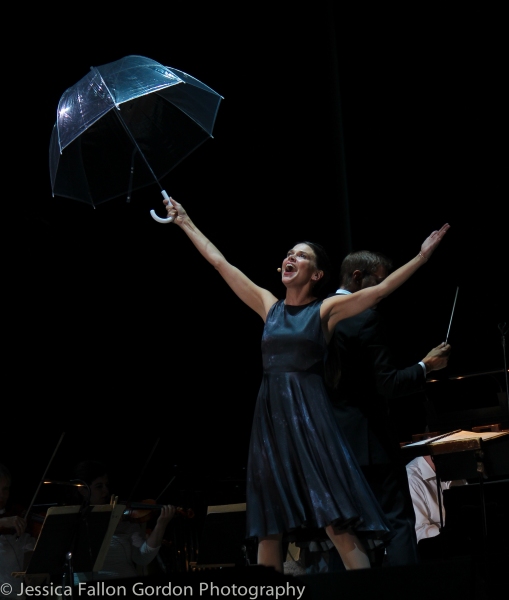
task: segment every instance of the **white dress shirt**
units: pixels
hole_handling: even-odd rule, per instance
[[[21,577],[15,577],[10,573],[17,572],[24,572],[24,561],[25,553],[34,549],[36,539],[24,532],[18,539],[17,533],[7,534],[0,534],[0,598],[7,597],[15,597],[19,598],[25,595],[21,596],[21,587],[23,580]],[[5,512],[5,510],[0,510],[0,518]]]
[[[440,532],[441,525],[436,473],[423,457],[417,457],[408,463],[406,467],[410,491],[413,503],[416,520],[415,528],[418,543],[421,539],[437,536]],[[442,518],[445,526],[445,511],[443,505],[443,490],[447,489],[454,485],[465,485],[467,480],[457,480],[453,481],[441,481],[441,496],[440,501],[442,508]]]

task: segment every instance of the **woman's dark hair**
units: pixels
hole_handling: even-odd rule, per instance
[[[323,272],[323,277],[313,286],[313,293],[319,298],[325,298],[329,292],[328,286],[331,279],[332,269],[332,265],[328,255],[324,247],[318,243],[306,241],[300,242],[309,246],[313,249],[315,256],[316,267]]]

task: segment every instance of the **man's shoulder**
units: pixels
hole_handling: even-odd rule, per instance
[[[417,476],[422,479],[422,470],[421,468],[423,459],[421,457],[417,457],[412,460],[406,464],[406,469],[408,476]]]
[[[417,457],[408,462],[406,465],[407,470],[415,468],[418,468],[418,466],[423,458],[419,457],[421,456]]]
[[[412,475],[424,480],[435,477],[435,473],[428,464],[423,456],[419,456],[408,462],[406,466],[407,473],[410,477]]]

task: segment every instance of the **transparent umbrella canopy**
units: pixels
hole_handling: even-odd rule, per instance
[[[211,137],[222,96],[190,75],[142,56],[132,55],[101,66],[92,67],[89,73],[61,95],[57,110],[57,118],[50,138],[49,161],[52,194],[80,201],[95,206],[124,194],[129,202],[133,191],[154,184],[158,185],[164,198],[169,198],[159,181],[204,142]],[[169,222],[173,219],[161,219],[151,210],[152,217],[161,222]]]

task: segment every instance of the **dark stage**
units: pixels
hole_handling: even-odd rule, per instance
[[[30,15],[30,59],[9,60],[6,174],[11,185],[6,195],[4,286],[4,350],[0,458],[13,472],[13,493],[21,505],[31,503],[42,478],[67,479],[71,465],[86,457],[107,461],[118,498],[155,499],[194,508],[199,519],[208,505],[244,502],[244,477],[252,415],[261,378],[260,340],[264,323],[232,293],[176,226],[156,223],[149,214],[152,208],[163,216],[160,190],[156,184],[96,207],[52,194],[48,165],[49,142],[61,94],[94,67],[135,53],[189,73],[223,96],[212,137],[165,176],[163,184],[233,264],[278,296],[285,292],[277,271],[289,247],[306,238],[326,246],[337,270],[345,253],[363,248],[385,252],[399,266],[417,254],[424,238],[448,221],[452,228],[428,264],[380,305],[391,325],[391,342],[401,367],[417,362],[448,335],[453,351],[448,365],[420,397],[395,401],[391,409],[402,443],[431,425],[446,431],[497,422],[508,428],[504,325],[508,322],[506,184],[502,176],[505,108],[502,14],[497,8],[346,8],[344,3],[318,2],[303,6],[268,3],[229,4],[144,3],[132,9],[113,7],[84,17],[77,7],[54,10],[36,7]],[[483,566],[470,556],[416,570],[336,574],[308,580],[312,598],[330,598],[334,592],[366,597],[449,597],[482,598]],[[37,503],[59,497],[54,485],[37,493]],[[27,16],[12,8],[16,25],[25,32]],[[488,568],[501,566],[496,556]]]
[[[155,595],[158,589],[160,595],[209,598],[240,597],[253,599],[264,598],[315,600],[335,600],[339,598],[374,598],[382,600],[403,600],[410,597],[420,600],[435,598],[439,600],[461,599],[466,600],[491,600],[502,595],[507,587],[505,578],[500,575],[506,563],[507,557],[493,557],[488,561],[460,558],[432,562],[419,567],[395,567],[383,569],[312,575],[297,577],[281,575],[265,567],[226,568],[222,570],[196,572],[170,577],[152,576],[132,582],[124,579],[113,583],[108,581],[106,589],[96,584],[89,584],[80,592],[102,598],[113,597],[110,590],[126,592],[126,597],[133,598],[143,595]]]

